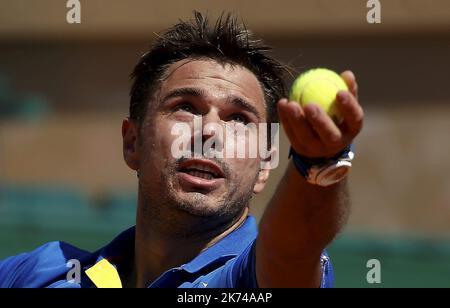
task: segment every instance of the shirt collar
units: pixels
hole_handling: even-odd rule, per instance
[[[183,269],[188,272],[193,273],[197,272],[221,257],[233,257],[238,255],[244,251],[256,238],[257,234],[257,226],[255,218],[249,215],[241,226],[213,245],[201,253],[191,261],[179,267],[179,269]],[[135,227],[131,227],[120,234],[109,244],[101,249],[97,253],[97,258],[95,264],[105,259],[115,266],[118,272],[122,273],[127,271],[132,263],[130,259],[134,258],[135,244]]]
[[[253,216],[248,216],[244,224],[229,234],[218,242],[201,253],[187,264],[181,266],[183,269],[191,273],[197,272],[219,258],[228,256],[233,257],[238,255],[244,251],[256,238],[257,234],[257,227],[255,219]]]

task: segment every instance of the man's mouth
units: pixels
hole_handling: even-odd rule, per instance
[[[181,164],[179,169],[180,178],[182,185],[191,190],[212,190],[218,188],[224,181],[225,176],[224,173],[220,167],[214,163],[208,160],[198,159],[189,159]]]
[[[192,176],[198,177],[204,179],[210,180],[224,177],[224,174],[220,167],[214,163],[208,160],[198,159],[190,159],[181,164],[179,170]]]
[[[211,168],[207,166],[198,164],[187,168],[181,169],[181,172],[188,173],[186,174],[204,179],[211,180],[220,177],[218,173],[216,172]]]

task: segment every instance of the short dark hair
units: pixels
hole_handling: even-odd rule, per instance
[[[259,81],[263,89],[267,108],[267,122],[278,122],[278,117],[276,105],[278,99],[286,96],[286,90],[283,80],[285,66],[265,53],[272,49],[259,40],[253,38],[253,34],[247,29],[244,24],[237,21],[237,17],[230,13],[221,15],[213,28],[210,26],[207,17],[198,12],[194,12],[194,20],[189,22],[181,21],[159,36],[148,52],[143,55],[131,75],[133,82],[130,94],[130,118],[141,122],[145,116],[148,102],[152,97],[162,77],[170,65],[178,61],[188,58],[208,58],[224,64],[240,65],[251,71]]]

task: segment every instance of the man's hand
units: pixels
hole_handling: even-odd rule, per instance
[[[296,169],[291,160],[286,172],[265,212],[260,224],[256,250],[256,271],[259,287],[317,287],[321,285],[322,274],[321,253],[342,228],[346,221],[350,206],[347,191],[346,180],[328,187],[322,187],[308,183]],[[343,119],[342,124],[336,125],[329,116],[316,105],[308,105],[302,108],[297,102],[289,102],[285,99],[280,100],[278,104],[280,118],[292,146],[297,153],[310,158],[323,158],[332,157],[348,146],[361,130],[363,121],[363,111],[357,100],[357,85],[353,73],[348,71],[341,74],[351,90],[338,92],[338,107]]]
[[[349,91],[340,91],[337,96],[338,109],[343,119],[342,124],[336,125],[328,115],[317,105],[311,104],[301,107],[299,103],[285,99],[281,99],[278,104],[278,110],[281,122],[293,148],[297,153],[310,158],[331,157],[338,153],[349,145],[361,130],[363,123],[363,110],[357,99],[357,94],[358,88],[354,74],[350,71],[346,71],[340,75],[348,85]]]

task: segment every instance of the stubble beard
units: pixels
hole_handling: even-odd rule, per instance
[[[215,231],[219,232],[232,225],[241,218],[242,214],[249,203],[253,196],[253,188],[257,178],[257,174],[247,188],[240,191],[241,183],[229,183],[226,194],[218,200],[211,200],[211,197],[200,192],[187,192],[180,196],[173,186],[176,175],[176,168],[171,168],[160,175],[159,186],[157,191],[140,184],[140,198],[143,198],[139,215],[149,223],[162,232],[169,233],[175,236],[182,237],[198,236],[200,234],[207,234]]]

